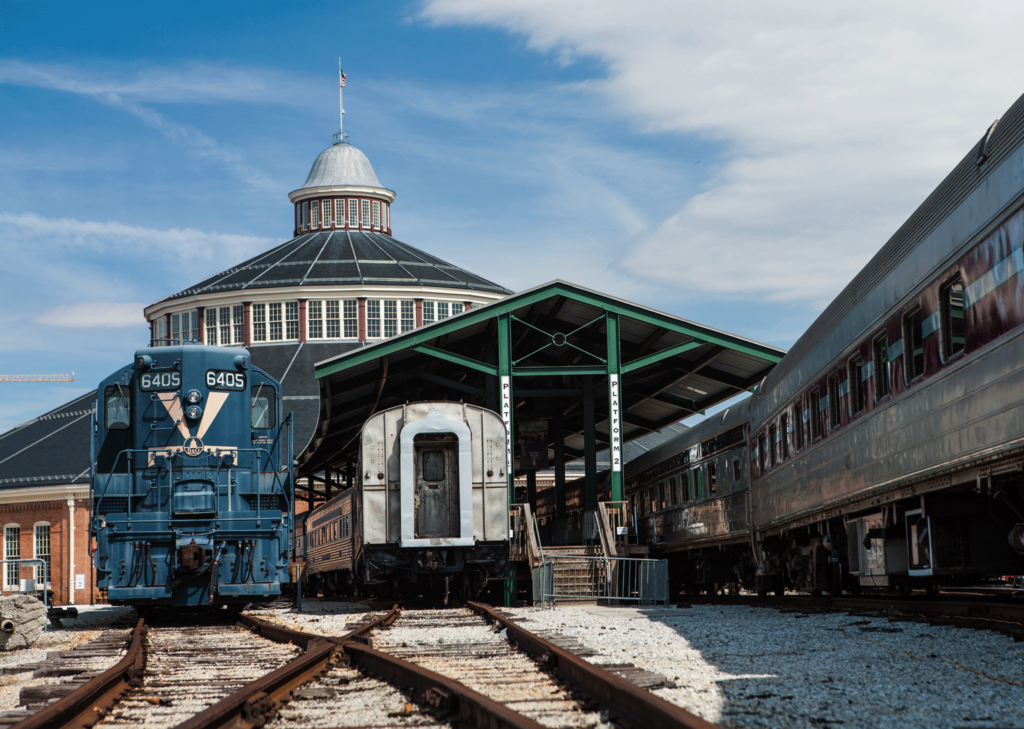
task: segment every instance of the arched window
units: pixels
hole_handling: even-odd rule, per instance
[[[13,523],[5,525],[4,540],[4,558],[5,562],[4,579],[4,590],[15,590],[20,589],[20,566],[17,560],[21,559],[20,540],[20,524]]]
[[[43,560],[45,564],[41,575],[37,564],[35,568],[36,580],[41,582],[45,585],[50,582],[51,568],[51,547],[50,528],[51,526],[49,522],[37,522],[34,526],[34,557]]]

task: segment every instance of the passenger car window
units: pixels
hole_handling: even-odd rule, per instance
[[[863,370],[860,356],[852,358],[849,362],[848,373],[849,403],[851,416],[858,414],[862,411],[863,407],[862,386],[862,374]]]
[[[941,293],[943,357],[948,359],[963,351],[965,344],[965,328],[963,283],[961,277],[958,275],[943,287]]]
[[[884,334],[873,341],[873,376],[875,384],[875,394],[876,400],[880,400],[889,395],[891,390],[891,386],[888,341],[888,335]]]
[[[809,415],[810,431],[811,441],[816,440],[821,437],[820,418],[820,394],[816,386],[814,391],[810,394],[809,403]]]
[[[804,410],[801,402],[797,401],[794,406],[794,448],[798,451],[804,447],[804,433],[803,416]]]
[[[917,308],[904,316],[904,366],[907,383],[923,375],[924,369],[923,322],[920,308]]]
[[[445,476],[445,461],[444,452],[440,450],[430,450],[422,452],[422,478],[424,481],[435,482],[443,481]]]
[[[782,462],[789,458],[789,445],[788,441],[789,427],[789,414],[783,413],[780,418],[780,455]]]
[[[828,377],[827,383],[828,405],[829,425],[830,429],[834,429],[840,425],[839,380],[838,382],[838,374],[834,374]]]

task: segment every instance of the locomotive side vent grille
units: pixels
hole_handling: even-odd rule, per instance
[[[257,504],[257,497],[260,510],[277,510],[284,511],[284,507],[282,501],[282,496],[275,494],[266,494],[257,496],[250,495],[245,497],[250,509],[255,511]]]
[[[128,509],[128,497],[104,497],[99,505],[99,511],[104,514],[121,513],[127,513]]]

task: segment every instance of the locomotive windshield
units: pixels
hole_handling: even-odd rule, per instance
[[[274,427],[276,419],[275,406],[275,391],[264,384],[252,388],[251,407],[251,427],[255,429],[266,429]]]
[[[105,388],[104,399],[104,426],[110,430],[118,430],[127,429],[130,424],[130,392],[128,388],[119,384]]]

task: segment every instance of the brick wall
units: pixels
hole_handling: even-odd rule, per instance
[[[72,603],[71,596],[75,576],[82,575],[83,587],[74,589],[73,604],[88,604],[95,599],[95,579],[88,549],[88,499],[75,499],[74,516],[74,542],[75,548],[73,572],[69,553],[72,536],[69,527],[69,507],[67,498],[55,500],[12,504],[0,504],[0,526],[4,526],[3,539],[3,555],[7,555],[6,533],[9,526],[17,526],[20,531],[20,558],[36,557],[35,525],[47,522],[50,526],[50,582],[54,604],[67,605]],[[24,564],[20,569],[17,580],[33,577],[35,570]],[[4,594],[11,594],[6,578],[10,575],[4,574]]]

